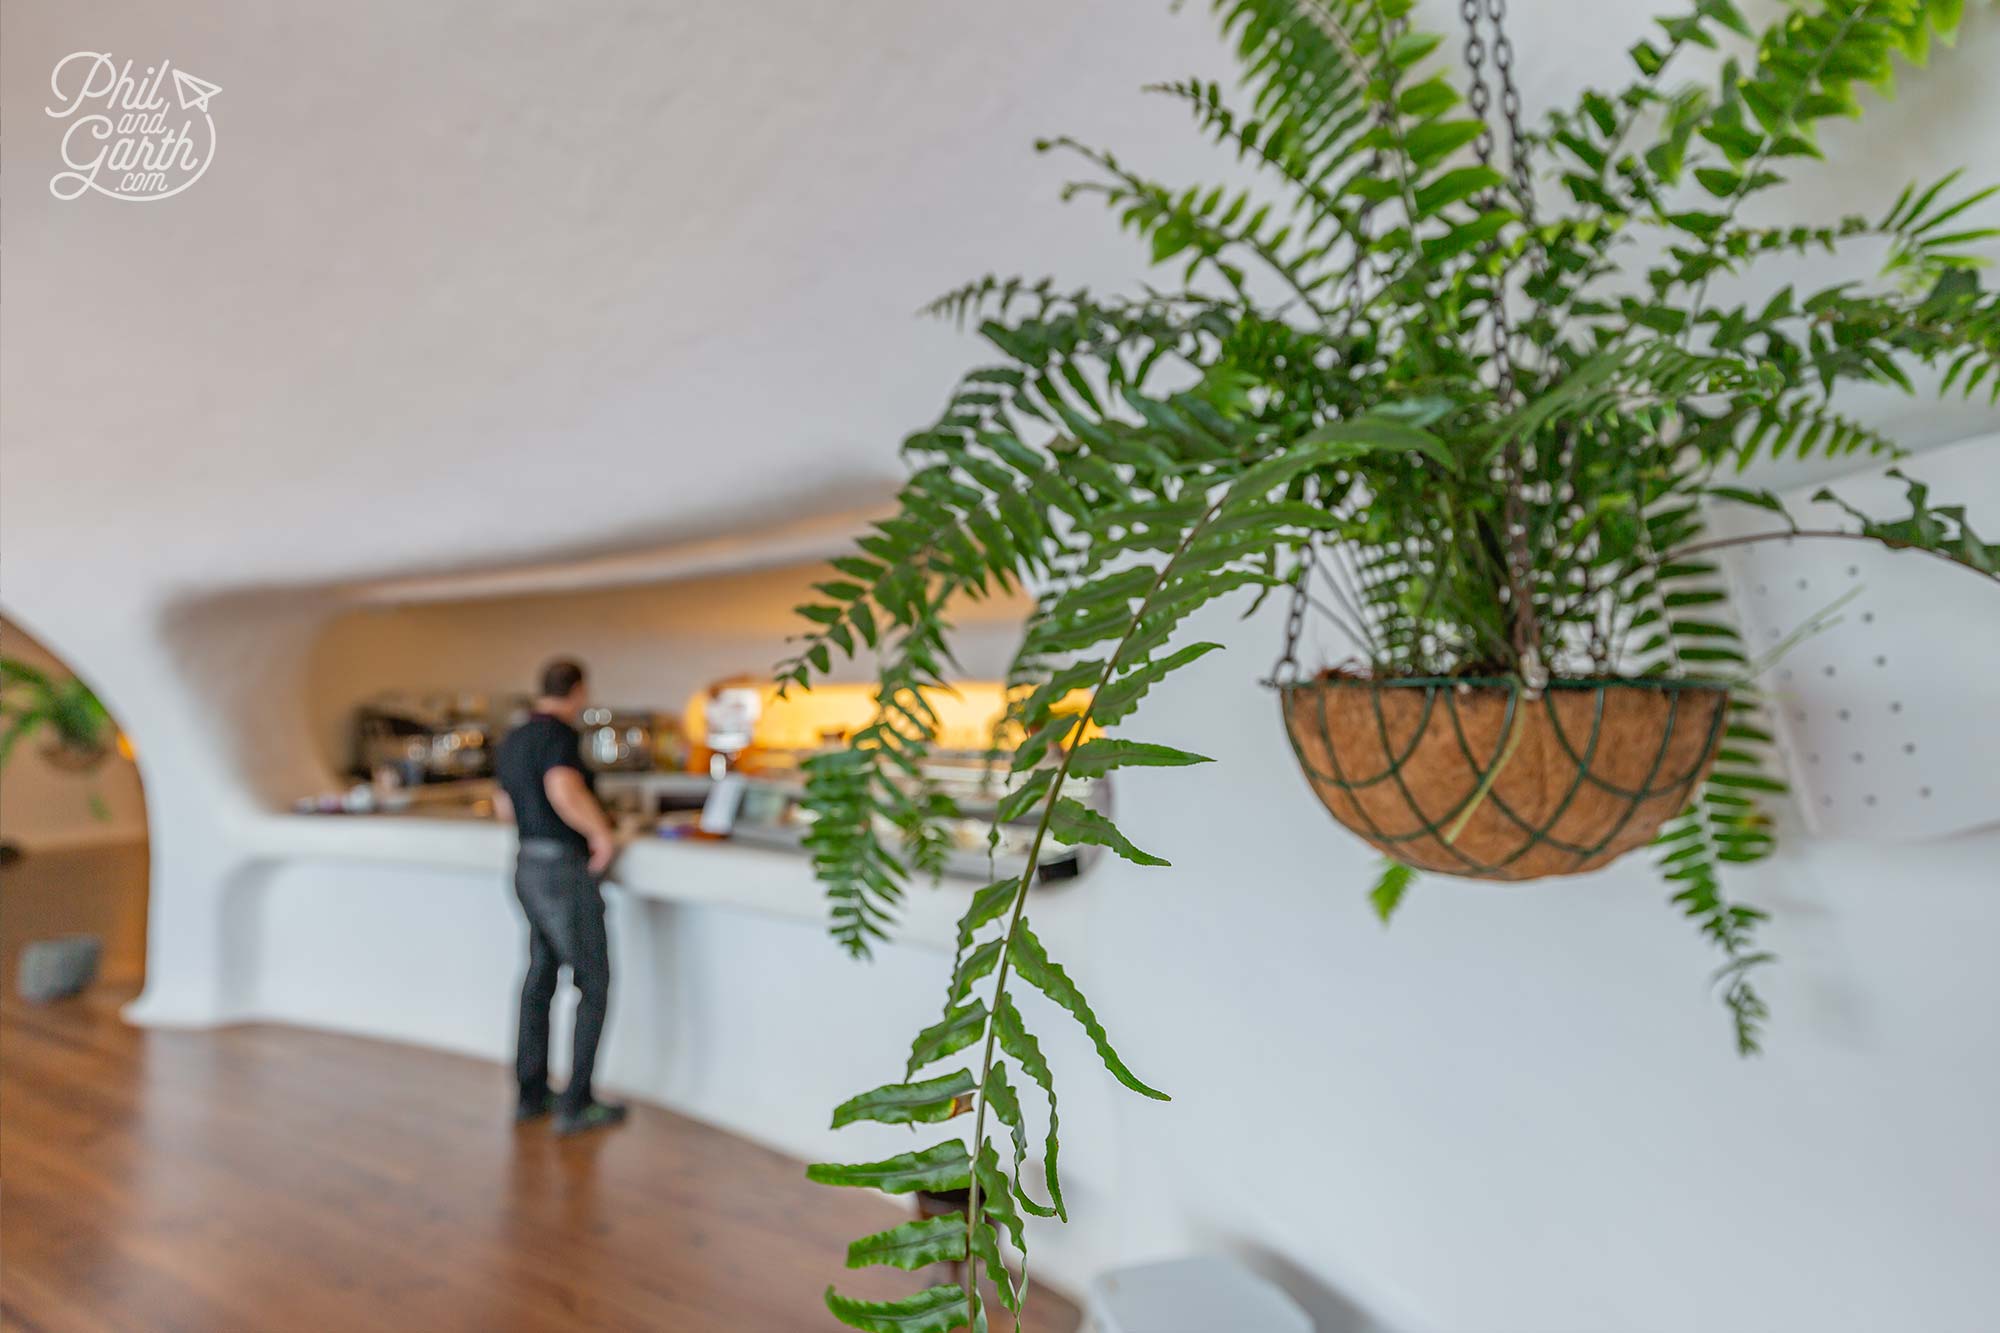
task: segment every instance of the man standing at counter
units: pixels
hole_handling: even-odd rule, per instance
[[[610,968],[601,880],[617,852],[614,832],[583,763],[576,723],[588,701],[584,669],[574,660],[558,659],[545,666],[531,717],[504,740],[495,757],[502,817],[511,817],[520,831],[515,888],[529,925],[529,961],[520,999],[517,1060],[520,1099],[515,1118],[521,1123],[555,1111],[555,1133],[565,1136],[617,1124],[625,1118],[625,1107],[597,1101],[592,1094],[592,1073],[609,1002]],[[548,1063],[550,1009],[564,965],[581,995],[574,1022],[571,1077],[559,1099],[550,1090]]]

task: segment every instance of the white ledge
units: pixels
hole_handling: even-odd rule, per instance
[[[271,814],[254,817],[244,832],[257,860],[393,864],[463,871],[503,881],[510,872],[515,842],[512,828],[483,820],[392,815],[311,815]],[[643,836],[625,846],[605,883],[639,898],[664,902],[719,906],[820,923],[826,920],[825,899],[807,858],[798,853],[721,841],[680,840]],[[936,950],[950,949],[959,917],[975,884],[947,879],[935,887],[921,882],[910,887],[894,938],[899,942]]]

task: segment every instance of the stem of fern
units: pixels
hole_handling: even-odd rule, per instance
[[[1016,887],[996,971],[979,1072],[972,1150],[974,1165],[969,1177],[966,1219],[968,1260],[964,1278],[967,1326],[973,1327],[977,1309],[977,1271],[973,1245],[980,1216],[981,1190],[977,1162],[985,1147],[984,1126],[988,1105],[986,1087],[992,1068],[997,1037],[997,1013],[1009,979],[1012,947],[1039,862],[1039,856],[1076,751],[1075,744],[1069,746],[1048,791],[1022,876]],[[1192,524],[1161,568],[1113,650],[1072,735],[1079,734],[1089,724],[1099,693],[1108,685],[1126,649],[1160,589],[1200,532],[1212,521],[1224,503],[1225,492]]]

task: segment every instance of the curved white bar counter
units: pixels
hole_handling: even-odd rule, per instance
[[[512,828],[489,820],[396,814],[354,815],[272,814],[252,819],[246,840],[253,853],[277,862],[346,862],[472,872],[503,886],[510,875],[515,838]],[[805,854],[726,840],[673,839],[640,834],[624,847],[606,880],[607,887],[657,902],[721,906],[816,923],[826,920],[824,896]],[[909,890],[898,940],[914,946],[947,949],[972,887],[967,881],[946,879],[934,887],[919,883]]]

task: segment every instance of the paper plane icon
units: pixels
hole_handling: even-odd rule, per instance
[[[219,86],[191,75],[177,68],[172,70],[181,109],[196,109],[207,113],[209,100],[221,91]]]

